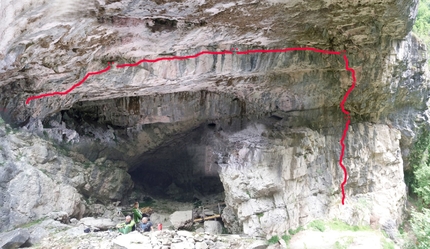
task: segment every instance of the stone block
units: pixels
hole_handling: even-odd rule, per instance
[[[98,219],[91,217],[81,218],[80,223],[93,228],[98,228],[102,230],[107,230],[116,226],[116,224],[110,219],[102,218]]]
[[[204,226],[205,233],[214,234],[221,234],[222,232],[222,226],[220,222],[218,221],[205,221]]]
[[[177,228],[182,225],[188,220],[192,219],[192,210],[187,210],[189,211],[177,211],[170,215],[170,221],[174,227],[175,228]]]
[[[208,246],[205,242],[198,242],[195,244],[195,248],[198,249],[206,249],[210,248]]]
[[[5,249],[13,249],[18,248],[22,245],[25,244],[30,237],[30,233],[26,230],[22,229],[17,229],[0,235],[0,248]]]

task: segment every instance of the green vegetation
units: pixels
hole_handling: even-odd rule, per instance
[[[341,238],[344,240],[342,242],[336,241],[333,248],[338,249],[347,249],[349,245],[353,243],[353,237],[349,236],[345,238]]]
[[[303,230],[303,227],[301,226],[297,227],[299,228],[292,230],[294,229],[289,229],[288,232],[290,235],[294,235],[298,233]]]
[[[430,148],[430,132],[425,129],[423,129],[411,152],[409,156],[409,161],[412,172],[412,175],[410,171],[405,173],[405,181],[409,188],[419,197],[419,201],[428,206],[430,203],[430,160],[428,155]]]
[[[327,221],[327,222],[320,220],[315,220],[308,224],[307,227],[310,228],[323,232],[328,228],[332,230],[343,231],[369,231],[372,229],[368,226],[353,226],[349,225],[342,221],[335,219],[336,220]]]
[[[430,199],[430,159],[429,155],[430,147],[430,132],[425,128],[418,134],[422,134],[418,138],[411,151],[409,157],[410,170],[405,172],[405,181],[409,188],[411,196],[409,199],[413,205],[417,207],[417,211],[413,210],[411,213],[411,217],[410,222],[413,233],[417,241],[416,245],[411,244],[408,248],[425,249],[430,249],[430,224]],[[426,6],[427,10],[429,6],[428,4],[429,1],[423,1]]]
[[[353,226],[349,225],[342,221],[336,219],[327,223],[327,225],[330,229],[334,230],[343,231],[369,231],[372,229],[368,226]]]
[[[413,28],[413,32],[421,39],[427,44],[427,47],[430,43],[430,0],[420,0],[418,11],[415,23]]]
[[[288,235],[286,234],[281,237],[285,242],[288,246],[289,242],[291,239],[292,238],[291,235]]]
[[[382,239],[381,240],[382,248],[385,249],[395,249],[395,246],[393,242],[392,241],[388,241],[384,238]]]
[[[278,243],[279,239],[280,238],[276,235],[274,236],[272,236],[268,241],[269,244],[274,244]]]
[[[315,220],[313,221],[307,225],[308,228],[312,228],[316,230],[318,230],[322,232],[324,232],[326,229],[324,222],[325,221],[319,220]]]
[[[281,239],[284,240],[287,246],[292,238],[292,236],[303,230],[303,226],[302,228],[301,226],[296,229],[289,229],[288,233],[281,236]],[[274,244],[278,243],[280,239],[279,236],[272,236],[268,241],[269,244]]]
[[[35,225],[39,224],[46,219],[44,218],[36,220],[35,220],[20,226],[18,227],[23,228],[28,228]]]
[[[418,212],[412,211],[411,215],[412,217],[411,222],[411,226],[418,243],[419,244],[415,247],[418,249],[430,249],[430,209],[423,208],[422,212]]]

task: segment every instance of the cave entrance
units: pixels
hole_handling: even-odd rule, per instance
[[[210,123],[199,127],[190,132],[182,134],[172,139],[161,146],[140,156],[138,163],[131,168],[129,172],[135,185],[134,193],[143,196],[148,195],[157,199],[168,199],[181,202],[191,202],[196,203],[211,199],[215,202],[224,201],[224,188],[219,176],[219,167],[216,161],[213,144],[214,124]]]

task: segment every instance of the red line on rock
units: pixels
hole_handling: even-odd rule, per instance
[[[346,168],[343,164],[343,159],[345,151],[345,145],[344,143],[350,123],[350,113],[343,107],[348,97],[354,88],[356,83],[355,70],[349,67],[349,62],[345,51],[335,51],[325,50],[309,47],[293,47],[295,48],[290,48],[266,50],[254,50],[238,51],[238,49],[230,51],[203,51],[193,55],[185,56],[162,57],[155,59],[143,59],[135,63],[129,64],[120,64],[116,66],[117,68],[132,67],[137,66],[143,62],[154,63],[160,61],[193,59],[205,54],[217,55],[228,54],[236,54],[241,55],[241,54],[264,53],[278,53],[294,51],[311,51],[324,54],[343,55],[346,70],[351,72],[352,76],[352,84],[345,94],[340,104],[341,111],[346,115],[346,122],[340,142],[341,146],[341,154],[339,159],[339,163],[343,171],[344,175],[342,183],[340,184],[342,192],[342,205],[344,205],[345,195],[344,187],[347,181],[347,172]],[[81,85],[91,76],[101,74],[109,71],[111,67],[109,62],[108,65],[105,69],[99,71],[87,73],[83,79],[64,92],[52,92],[29,97],[25,103],[28,105],[31,100],[39,99],[56,95],[65,95],[69,93],[77,87]]]
[[[89,76],[101,74],[107,72],[111,67],[109,62],[108,65],[105,69],[99,71],[87,73],[83,79],[76,84],[75,84],[67,90],[62,92],[53,92],[39,95],[28,97],[25,103],[28,105],[31,100],[33,100],[48,97],[56,95],[66,95],[72,91],[72,90],[81,85],[89,78]]]

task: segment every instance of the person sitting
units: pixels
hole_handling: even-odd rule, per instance
[[[125,223],[121,223],[116,226],[117,227],[119,232],[125,234],[129,233],[130,232],[135,230],[135,223],[132,219],[130,215],[128,215],[127,214]]]
[[[147,217],[143,217],[142,220],[142,224],[141,222],[140,226],[143,232],[146,232],[153,231],[153,224],[149,221]]]

